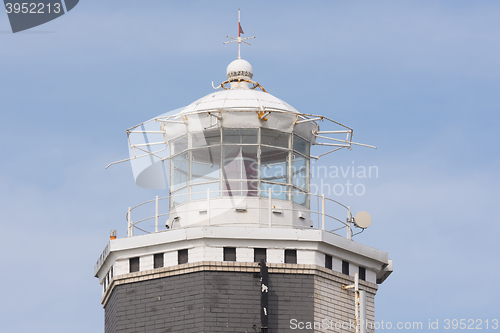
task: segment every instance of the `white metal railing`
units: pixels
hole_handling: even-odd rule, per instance
[[[196,115],[200,116],[205,114],[216,118],[216,125],[220,126],[221,115],[224,113],[246,113],[261,112],[266,115],[272,113],[283,115],[292,115],[295,119],[295,125],[309,122],[318,125],[318,121],[324,121],[342,128],[341,130],[315,131],[311,133],[317,138],[313,142],[313,146],[319,146],[330,147],[328,151],[315,156],[311,155],[311,158],[316,159],[344,148],[351,149],[352,145],[362,146],[376,149],[376,147],[352,141],[353,133],[353,129],[345,125],[325,116],[296,112],[280,108],[266,107],[257,108],[241,107],[229,107],[227,108],[211,108],[202,110],[187,112],[180,112],[172,115],[160,116],[154,118],[127,129],[127,135],[129,143],[129,147],[133,152],[133,156],[125,159],[110,163],[106,167],[116,164],[137,159],[148,156],[153,156],[163,160],[165,157],[160,155],[168,148],[168,142],[164,136],[163,141],[148,143],[143,143],[142,137],[149,134],[156,135],[165,135],[164,126],[168,124],[180,124],[187,125],[188,117]],[[141,139],[136,144],[130,137],[134,135],[139,135]],[[325,135],[334,135],[338,136],[336,139]],[[152,126],[152,128],[146,130],[143,126]],[[327,140],[321,143],[319,139]],[[160,146],[158,149],[151,146]]]
[[[268,227],[283,227],[315,229],[320,229],[334,233],[340,229],[347,228],[346,239],[352,239],[352,218],[350,207],[344,205],[337,201],[319,194],[300,192],[311,199],[316,198],[317,203],[315,209],[307,208],[300,209],[288,208],[280,208],[280,210],[287,211],[298,211],[311,214],[311,219],[312,225],[307,227],[302,225],[279,224],[273,223],[273,200],[285,201],[284,200],[273,198],[272,188],[269,188],[267,195],[268,197],[268,207],[246,207],[245,210],[256,210],[267,211],[268,215]],[[195,193],[184,193],[161,197],[156,196],[156,198],[129,208],[126,216],[127,222],[127,237],[133,237],[135,228],[145,233],[161,232],[174,229],[177,229],[172,222],[169,229],[159,231],[159,222],[160,218],[169,216],[171,211],[160,213],[160,202],[167,200],[166,207],[170,207],[169,201],[176,197],[206,193],[204,192],[197,192]],[[213,208],[211,201],[223,198],[222,194],[230,191],[224,190],[211,191],[208,188],[206,192],[207,197],[206,202],[206,223],[210,226],[214,210],[227,210],[227,208]],[[329,212],[328,205],[338,208],[345,209],[347,219],[343,220]],[[148,207],[147,211],[154,212],[154,215],[141,213],[147,217],[141,217],[138,211],[141,207],[154,204],[154,208]],[[145,222],[154,220],[154,231],[148,231],[146,227],[140,227],[139,224]],[[263,190],[254,190],[260,194],[259,196],[247,196],[246,199],[258,199],[265,198],[262,194]],[[327,221],[332,221],[341,227],[327,228]],[[216,226],[235,226],[239,223],[221,223],[217,222]],[[135,222],[132,218],[132,212],[136,212],[139,217]],[[201,210],[197,209],[183,210],[182,214]],[[195,200],[187,200],[185,203],[179,204],[175,207],[179,207]],[[292,194],[293,191],[279,191],[280,195],[282,193]],[[219,193],[217,197],[210,197],[215,193]],[[199,223],[191,226],[193,227],[198,227]],[[196,202],[202,202],[205,200],[196,200]],[[312,219],[314,214],[317,219]],[[186,228],[190,226],[182,227]]]
[[[310,198],[316,198],[316,209],[296,209],[278,208],[282,210],[306,212],[317,217],[316,222],[316,226],[281,224],[273,223],[273,204],[274,200],[284,201],[272,197],[272,188],[267,191],[268,199],[268,203],[267,207],[247,207],[246,210],[255,209],[267,211],[268,215],[268,223],[267,227],[279,227],[309,229],[319,229],[333,233],[344,228],[347,229],[346,239],[352,239],[352,225],[353,219],[351,214],[350,207],[344,205],[337,201],[327,197],[323,194],[305,193]],[[166,230],[159,230],[159,222],[160,218],[170,215],[170,212],[160,213],[160,202],[166,200],[170,200],[176,196],[187,195],[189,194],[177,194],[164,197],[158,197],[129,208],[126,216],[128,228],[127,237],[133,237],[135,228],[148,234],[168,231]],[[221,194],[230,190],[225,190],[211,191],[208,188],[206,192],[207,196],[207,215],[206,220],[208,225],[212,225],[210,222],[214,208],[211,207],[211,201],[225,197],[221,196],[210,198],[214,192]],[[347,216],[345,222],[329,213],[327,209],[329,205],[346,210]],[[132,220],[132,212],[139,214],[137,211],[142,207],[147,207],[147,210],[154,211],[154,215],[148,216],[135,221]],[[94,268],[95,274],[97,273],[109,254],[109,244],[108,244],[97,261]],[[144,228],[139,227],[138,224],[143,223],[154,219],[154,231],[149,231]],[[215,226],[219,227],[232,226],[237,226],[241,223],[217,223]],[[327,220],[332,220],[341,227],[327,228]],[[169,230],[193,227],[198,227],[201,225],[195,225],[177,228],[171,223]],[[252,199],[259,199],[263,198],[261,190],[256,190],[261,195],[254,197],[245,197]],[[196,209],[194,210],[186,210],[181,213],[186,213],[200,210]],[[279,193],[285,192],[289,194],[294,191],[280,191]],[[154,208],[147,206],[154,203]],[[190,194],[199,194],[205,192],[198,192]],[[219,210],[227,210],[227,208],[219,208]],[[256,224],[256,226],[262,227],[262,224]],[[314,203],[314,200],[309,200],[310,203]],[[165,207],[169,207],[168,201]],[[198,203],[203,200],[197,200]]]
[[[109,247],[109,242],[101,254],[94,267],[94,274],[97,274],[98,271],[106,259],[110,252]]]

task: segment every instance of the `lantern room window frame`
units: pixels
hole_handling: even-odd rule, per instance
[[[307,208],[310,206],[310,142],[296,133],[289,133],[260,127],[256,128],[220,128],[184,134],[172,139],[168,142],[171,154],[168,159],[169,167],[170,203],[171,208],[181,205],[189,201],[206,200],[206,190],[210,188],[211,198],[217,198],[235,196],[258,197],[267,198],[270,187],[273,199],[292,201]],[[212,163],[202,162],[203,153]],[[235,151],[234,147],[240,147],[240,152]],[[267,157],[269,164],[262,164]],[[265,176],[266,170],[271,170],[269,175]],[[204,170],[205,174],[200,174],[200,170]],[[279,174],[280,169],[285,172]]]

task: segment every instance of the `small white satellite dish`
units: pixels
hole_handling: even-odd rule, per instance
[[[366,211],[361,211],[356,214],[354,218],[354,224],[358,227],[364,229],[368,228],[371,225],[372,219],[369,213],[365,212]]]

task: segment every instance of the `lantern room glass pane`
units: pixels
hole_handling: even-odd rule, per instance
[[[310,152],[310,145],[308,141],[296,135],[294,135],[293,140],[293,149],[298,152],[307,156],[309,156]]]
[[[171,193],[171,202],[172,206],[176,206],[183,203],[187,202],[188,198],[188,188],[186,187],[180,190],[176,191],[175,191]]]
[[[223,174],[223,179],[239,179],[246,180],[257,179],[258,175],[258,161],[257,156],[258,146],[249,146],[235,145],[237,146],[224,145]]]
[[[297,187],[303,190],[308,191],[309,179],[309,172],[308,174],[309,166],[309,159],[299,155],[295,155],[293,160],[292,167],[292,184]]]
[[[185,185],[187,185],[189,170],[188,157],[187,159],[188,153],[186,152],[172,158],[171,161],[171,186],[174,190],[179,188]]]
[[[220,179],[220,170],[221,154],[221,150],[220,146],[213,146],[213,147],[193,149],[191,151],[191,183],[197,183],[218,180]]]
[[[261,131],[261,144],[287,148],[289,147],[290,135],[290,134],[280,132],[273,130],[266,129],[262,128]]]
[[[210,197],[212,198],[219,197],[220,195],[220,182],[216,182],[212,183],[208,183],[197,185],[190,186],[191,200],[198,200],[207,199],[207,189],[210,189]]]
[[[293,201],[298,204],[303,206],[309,208],[309,195],[304,192],[294,189],[292,194],[293,196]]]
[[[258,194],[258,181],[245,181],[223,180],[223,196],[245,196],[256,197]]]
[[[184,135],[176,139],[171,142],[171,155],[174,155],[179,153],[183,151],[188,149],[188,139],[187,135]]]
[[[273,199],[287,200],[289,196],[288,195],[288,187],[283,185],[272,184],[261,182],[261,197],[269,197],[269,188],[271,188],[271,195]]]
[[[258,129],[223,129],[223,142],[230,144],[258,144]]]
[[[275,182],[283,183],[287,183],[288,175],[288,161],[289,151],[275,148],[262,146],[261,149],[261,163],[260,174],[261,180],[265,180]]]
[[[201,132],[193,133],[191,134],[192,142],[192,148],[194,148],[206,146],[219,145],[221,141],[220,132],[219,128],[215,130],[209,130]]]

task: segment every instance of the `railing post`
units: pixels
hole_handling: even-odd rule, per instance
[[[268,220],[268,226],[271,227],[272,227],[272,189],[270,186],[268,193],[269,206],[269,210],[268,215],[269,213]]]
[[[210,190],[208,187],[207,192],[207,217],[208,225],[210,225]]]
[[[355,273],[355,318],[356,327],[355,328],[355,333],[359,333],[359,323],[360,325],[359,316],[359,277],[358,273]]]
[[[322,194],[322,230],[325,230],[325,196],[326,195]]]
[[[133,229],[131,217],[131,209],[129,206],[128,211],[127,217],[128,219],[128,228],[127,237],[129,237],[133,236]]]
[[[359,315],[360,333],[367,333],[367,326],[366,322],[367,318],[366,311],[366,291],[360,290],[359,293]]]
[[[350,206],[348,206],[347,217],[347,239],[351,240],[352,239],[351,222],[351,217]]]
[[[158,226],[159,210],[159,201],[158,196],[156,196],[155,205],[156,205],[155,214],[155,232],[158,232]]]

